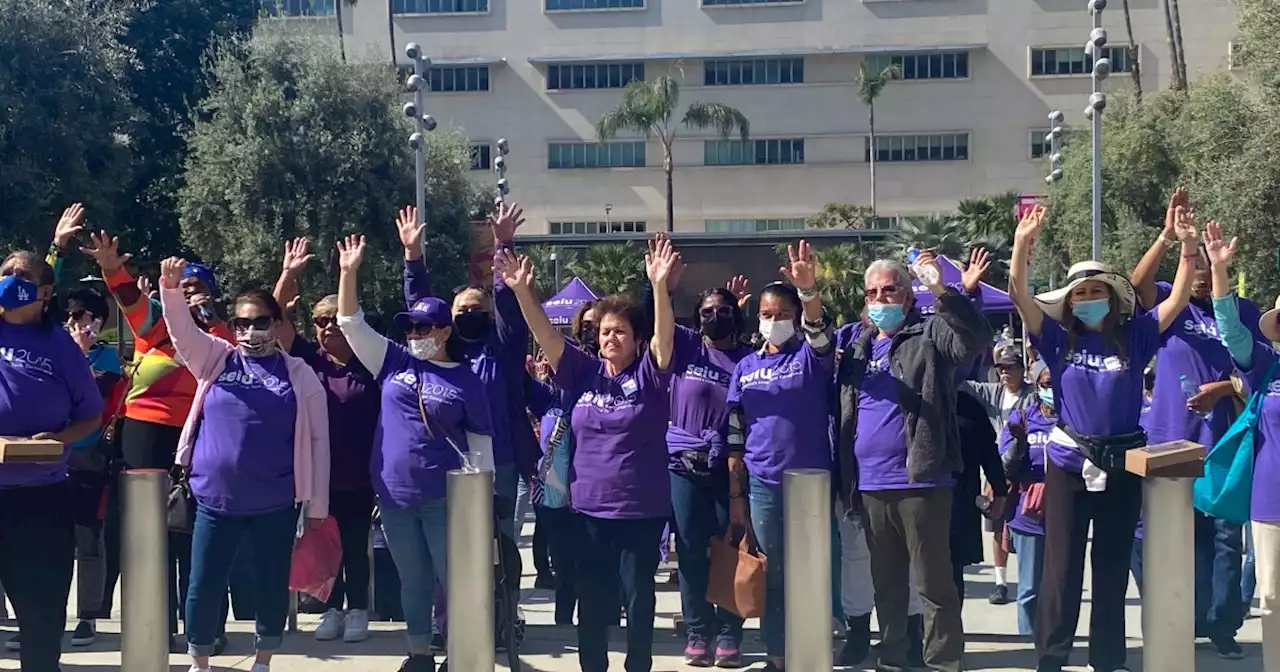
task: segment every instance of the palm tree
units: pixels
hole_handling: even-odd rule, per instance
[[[1185,90],[1189,83],[1182,30],[1180,18],[1180,9],[1179,0],[1170,0],[1170,6],[1175,40],[1177,44],[1178,54],[1177,67],[1179,71],[1179,77]]]
[[[396,48],[395,30],[394,21],[394,4],[395,0],[386,0],[386,7],[387,25],[391,58],[391,63],[394,69],[398,67],[399,59]]]
[[[1002,193],[974,199],[963,199],[957,206],[956,218],[966,222],[975,235],[1000,235],[1011,239],[1017,223],[1014,211],[1020,194],[1013,190]]]
[[[1133,82],[1135,99],[1140,105],[1143,93],[1142,88],[1138,46],[1135,41],[1129,0],[1122,0],[1122,9],[1128,40],[1128,49],[1130,58],[1131,70],[1130,74]]]
[[[901,67],[892,63],[877,72],[872,72],[870,63],[864,58],[861,64],[858,83],[858,96],[862,103],[868,107],[869,135],[869,161],[871,185],[871,203],[872,221],[876,218],[877,211],[875,166],[876,162],[875,110],[874,105],[876,100],[891,81],[901,76]]]
[[[807,219],[806,226],[810,228],[828,228],[869,229],[873,227],[874,221],[874,213],[870,207],[859,205],[833,202],[825,204],[820,212]]]
[[[673,168],[672,146],[676,137],[677,125],[692,129],[714,129],[721,138],[728,138],[736,129],[744,142],[749,136],[749,120],[737,109],[724,104],[695,102],[690,104],[678,122],[674,119],[679,106],[679,84],[669,73],[651,81],[633,81],[626,86],[621,103],[601,117],[596,126],[597,134],[602,142],[616,137],[619,132],[626,130],[641,134],[647,139],[656,135],[662,145],[666,188],[666,215],[668,232],[674,231]]]
[[[357,0],[335,0],[335,12],[337,23],[341,59],[344,64],[347,60],[345,50],[345,33],[343,15],[343,5],[355,7]]]
[[[524,249],[523,253],[530,258],[535,274],[535,290],[540,298],[545,301],[561,290],[564,283],[571,275],[569,268],[575,264],[578,258],[577,251],[553,245],[533,245]],[[556,281],[556,269],[558,265],[560,270],[560,285]],[[557,257],[553,262],[552,258],[553,254]]]
[[[860,245],[848,243],[819,249],[817,253],[817,287],[824,306],[831,312],[838,325],[859,320],[864,300],[863,280],[862,275],[868,263],[866,255]]]
[[[931,249],[961,264],[968,262],[971,250],[980,247],[987,248],[992,263],[986,282],[998,286],[1002,285],[1007,277],[1007,265],[1011,250],[1010,238],[1003,232],[983,233],[976,231],[970,223],[954,215],[934,216],[905,219],[887,242],[886,249],[891,257],[905,259],[908,249]]]
[[[590,287],[597,291],[605,294],[624,293],[634,291],[644,277],[644,254],[640,249],[629,243],[601,244],[590,246],[582,256],[574,260],[567,265],[569,272],[579,277]]]
[[[1174,0],[1163,0],[1162,6],[1165,18],[1167,44],[1170,52],[1171,74],[1171,89],[1186,91],[1187,83],[1182,76],[1182,70],[1179,66],[1181,59],[1181,41],[1177,36],[1178,31],[1175,30],[1174,11]]]

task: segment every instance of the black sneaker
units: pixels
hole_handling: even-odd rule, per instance
[[[434,657],[430,655],[412,654],[406,658],[398,672],[438,672],[435,664]]]
[[[96,631],[93,621],[87,620],[80,620],[77,626],[74,630],[70,638],[70,644],[76,647],[80,647],[92,645],[96,640]]]
[[[430,645],[430,648],[433,653],[444,653],[447,649],[447,644],[443,635],[437,633],[433,635]]]
[[[171,654],[184,654],[188,652],[188,648],[185,642],[179,639],[177,635],[171,634],[169,637],[169,650]]]
[[[989,597],[989,603],[993,605],[1005,605],[1010,603],[1008,585],[997,584],[993,590]]]
[[[1235,641],[1234,637],[1226,637],[1222,638],[1211,638],[1211,641],[1214,646],[1219,657],[1228,660],[1239,660],[1245,657],[1244,651],[1240,645]]]
[[[10,651],[20,651],[21,646],[20,642],[20,638],[18,634],[15,634],[5,642],[5,648]]]
[[[846,641],[839,655],[838,662],[841,666],[856,667],[860,665],[868,655],[870,647],[870,614],[859,617],[850,617],[846,619],[847,628]]]
[[[906,657],[907,666],[921,668],[925,667],[923,642],[924,634],[923,615],[908,616],[908,649]]]

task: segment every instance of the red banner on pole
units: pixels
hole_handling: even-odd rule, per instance
[[[493,287],[493,257],[495,249],[492,230],[490,224],[486,220],[470,221],[471,233],[471,248],[468,273],[468,284],[477,287]]]
[[[1015,207],[1015,218],[1020,221],[1028,212],[1047,197],[1046,195],[1020,195],[1017,200]]]

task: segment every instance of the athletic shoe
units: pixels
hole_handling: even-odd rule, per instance
[[[740,650],[740,645],[738,641],[731,637],[726,636],[718,638],[715,656],[715,666],[719,668],[734,669],[744,667]]]
[[[344,627],[344,615],[342,611],[335,609],[330,609],[323,614],[321,621],[314,634],[316,641],[331,641],[336,639],[342,635]]]
[[[444,653],[447,649],[447,644],[442,634],[434,633],[430,645],[430,650],[434,653]]]
[[[434,657],[430,655],[412,654],[403,661],[399,672],[437,672]]]
[[[367,610],[361,609],[350,609],[346,615],[344,625],[343,641],[347,643],[355,643],[365,641],[368,637],[368,632],[369,618]]]
[[[684,655],[685,663],[693,667],[711,667],[714,662],[711,654],[708,649],[708,645],[705,639],[698,635],[689,634]]]
[[[1234,637],[1226,637],[1222,638],[1211,638],[1211,641],[1215,648],[1218,656],[1227,660],[1239,660],[1245,657],[1244,651],[1240,645],[1235,641]]]
[[[870,614],[858,617],[848,617],[846,641],[839,655],[838,662],[841,666],[852,667],[859,666],[866,658],[870,650]]]
[[[993,605],[1005,605],[1010,603],[1008,585],[997,584],[993,590],[989,597],[989,603]]]
[[[92,645],[96,640],[96,636],[95,623],[91,620],[81,619],[72,634],[69,642],[73,646],[79,647]]]

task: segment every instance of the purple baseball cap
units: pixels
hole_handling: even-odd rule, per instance
[[[450,326],[453,322],[449,306],[442,300],[433,296],[416,301],[407,311],[396,314],[394,320],[402,329],[406,329],[411,324],[424,324],[436,327]]]

